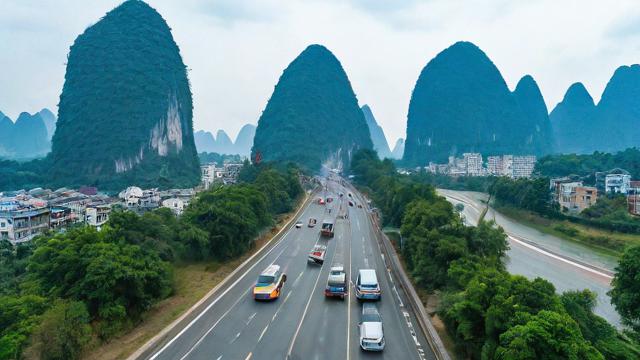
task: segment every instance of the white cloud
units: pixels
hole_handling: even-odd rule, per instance
[[[561,1],[545,0],[516,2],[503,0],[486,1],[406,0],[397,2],[353,0],[349,1],[327,0],[302,1],[270,0],[265,1],[231,0],[149,0],[167,21],[188,67],[194,98],[196,129],[215,130],[222,127],[233,137],[244,123],[256,123],[283,69],[310,43],[320,43],[328,47],[342,62],[361,104],[369,103],[392,144],[405,133],[407,109],[412,89],[422,67],[439,52],[458,40],[472,41],[482,48],[497,65],[512,89],[523,74],[532,74],[540,86],[550,109],[560,100],[571,83],[582,80],[597,101],[616,66],[639,62],[640,48],[634,43],[640,33],[635,1],[628,0],[605,3],[598,1]],[[0,110],[14,118],[22,111],[36,111],[45,106],[55,109],[63,82],[66,54],[75,37],[121,1],[117,0],[85,1],[75,0],[53,1],[3,0],[0,4],[0,85]]]

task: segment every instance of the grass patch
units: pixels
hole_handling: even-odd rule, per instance
[[[528,211],[507,207],[500,207],[495,209],[506,216],[542,232],[564,239],[580,243],[595,249],[618,257],[621,256],[625,249],[631,246],[640,245],[640,234],[634,234],[614,232],[571,222],[566,220],[562,221],[545,218]]]
[[[174,264],[175,291],[173,295],[157,303],[145,314],[143,319],[140,323],[125,334],[86,351],[83,355],[84,359],[108,360],[115,359],[125,359],[194,305],[245,261],[276,235],[279,230],[291,219],[299,207],[306,201],[307,197],[303,197],[293,212],[278,217],[276,225],[264,231],[255,241],[255,246],[245,254],[238,258],[230,261],[224,262],[211,261]]]

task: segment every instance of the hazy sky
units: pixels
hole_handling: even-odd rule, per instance
[[[369,104],[392,145],[398,137],[404,137],[409,99],[416,80],[423,66],[440,51],[459,40],[472,41],[487,53],[501,71],[511,90],[520,77],[528,73],[537,80],[550,110],[559,101],[571,82],[582,81],[597,102],[615,67],[640,62],[640,8],[635,1],[581,1],[541,0],[537,1],[361,0],[248,1],[243,0],[148,0],[168,22],[188,68],[194,96],[194,128],[213,131],[223,127],[233,139],[244,123],[256,123],[283,69],[310,43],[324,44],[338,57],[346,71],[361,105]],[[55,111],[64,78],[66,55],[76,36],[122,1],[116,0],[0,0],[0,111],[15,119],[21,111],[34,112],[45,106]]]

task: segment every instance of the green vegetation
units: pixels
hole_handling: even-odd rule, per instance
[[[588,291],[557,294],[553,285],[542,278],[530,280],[524,277],[508,274],[502,261],[508,247],[504,231],[491,222],[482,222],[476,227],[465,227],[451,204],[436,195],[433,187],[422,182],[419,176],[404,176],[397,174],[391,161],[379,161],[373,151],[360,151],[354,155],[351,169],[359,186],[370,195],[383,214],[383,224],[395,227],[400,226],[404,245],[401,252],[408,271],[419,289],[442,292],[442,300],[439,312],[458,348],[465,358],[478,359],[604,359],[637,359],[640,355],[640,347],[592,312],[596,296]]]
[[[558,220],[566,220],[577,224],[609,231],[633,234],[640,234],[640,219],[629,215],[626,208],[626,199],[622,196],[599,196],[596,204],[590,208],[577,215],[566,214],[561,212],[557,203],[552,200],[552,193],[548,190],[548,178],[520,179],[514,180],[503,177],[494,182],[489,189],[490,193],[494,196],[496,207],[511,207],[530,211],[547,218]]]
[[[248,166],[242,173],[242,178],[248,180],[237,185],[215,188],[199,194],[180,218],[175,218],[169,209],[159,209],[139,216],[131,212],[113,212],[107,224],[99,231],[89,227],[72,228],[64,232],[48,234],[35,239],[33,244],[13,246],[7,242],[0,242],[0,359],[18,359],[27,348],[45,359],[76,359],[91,342],[105,341],[125,332],[141,321],[144,314],[156,303],[174,293],[174,268],[179,262],[204,259],[224,261],[236,258],[251,248],[260,232],[273,222],[274,216],[291,210],[296,200],[302,193],[296,168],[265,164],[259,167]]]
[[[58,126],[52,141],[52,151],[48,158],[48,182],[56,186],[94,185],[104,189],[118,190],[132,184],[144,187],[156,186],[167,187],[188,187],[196,185],[199,179],[199,166],[193,138],[192,111],[192,99],[186,68],[168,25],[158,12],[142,1],[132,0],[122,3],[77,37],[69,52],[64,86],[60,97]]]
[[[536,164],[535,172],[547,177],[560,177],[570,175],[577,175],[581,177],[586,177],[585,182],[589,184],[595,184],[595,172],[608,171],[615,168],[620,168],[629,171],[633,179],[640,178],[640,150],[636,148],[631,148],[615,153],[595,152],[591,154],[583,155],[570,154],[562,155],[549,155],[539,159]]]
[[[612,282],[612,289],[609,293],[612,303],[615,307],[622,317],[624,323],[630,327],[635,333],[636,338],[640,341],[640,246],[635,246],[627,250],[621,258],[616,269],[616,274]]]
[[[239,163],[243,162],[242,156],[238,155],[233,155],[221,154],[213,152],[202,152],[197,155],[201,164],[213,163],[214,162],[220,166],[223,164],[228,162],[233,163]]]
[[[407,135],[403,161],[408,165],[425,165],[430,161],[445,163],[449,155],[473,151],[489,155],[498,154],[544,154],[551,151],[551,130],[544,101],[535,81],[529,76],[523,77],[514,93],[510,92],[499,70],[481,49],[469,42],[457,42],[440,53],[426,65],[420,74],[410,100],[407,125]]]
[[[252,159],[259,153],[264,161],[276,160],[289,161],[312,170],[317,170],[325,160],[331,158],[348,163],[351,152],[361,148],[372,149],[372,144],[366,122],[346,74],[337,58],[322,45],[311,45],[304,50],[284,71],[258,123],[252,150]]]

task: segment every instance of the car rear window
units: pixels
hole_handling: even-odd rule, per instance
[[[257,282],[259,284],[272,284],[274,281],[274,276],[260,275]]]

